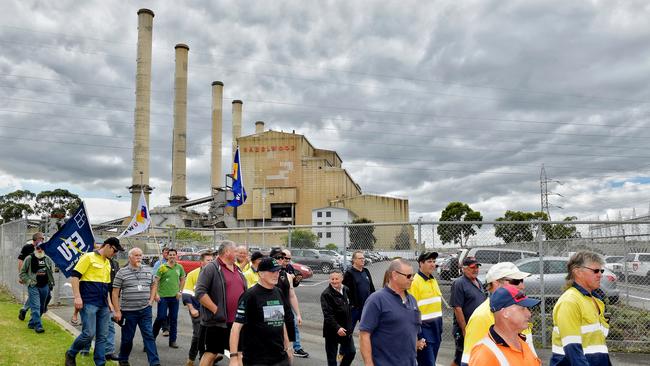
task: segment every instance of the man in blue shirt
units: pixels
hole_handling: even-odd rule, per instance
[[[424,340],[418,340],[417,335],[420,329],[420,313],[415,298],[407,292],[413,280],[414,272],[412,266],[406,261],[402,259],[395,259],[390,264],[386,274],[388,281],[386,287],[370,295],[366,301],[363,311],[360,324],[360,347],[365,366],[416,366],[416,350],[422,349],[426,344]]]
[[[475,309],[484,302],[487,298],[481,283],[477,278],[479,271],[480,263],[473,257],[468,257],[463,260],[463,275],[452,282],[451,289],[451,294],[450,305],[454,311],[454,316],[453,331],[456,347],[454,359],[451,365],[456,366],[460,365],[464,348],[465,327]]]

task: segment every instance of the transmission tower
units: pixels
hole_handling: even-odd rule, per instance
[[[548,183],[551,182],[557,183],[561,185],[562,183],[557,180],[548,179],[543,163],[542,165],[540,175],[540,186],[541,208],[541,212],[546,213],[549,221],[551,220],[551,217],[549,209],[550,206],[548,198],[549,195],[555,195],[563,197],[561,194],[552,192],[549,193],[548,188]],[[552,206],[557,208],[562,209],[562,206],[553,205]]]

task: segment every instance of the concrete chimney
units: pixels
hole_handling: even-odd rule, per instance
[[[136,212],[141,191],[144,190],[147,203],[152,189],[149,185],[149,163],[150,149],[149,145],[150,133],[150,105],[151,83],[152,37],[152,32],[154,13],[148,9],[139,9],[138,13],[138,35],[136,67],[136,100],[134,116],[134,140],[133,159],[132,184],[129,188],[132,197],[131,216]]]
[[[241,136],[242,115],[242,111],[243,103],[241,100],[233,100],[232,105],[232,155],[234,159],[234,157],[237,146],[237,138]]]
[[[172,182],[170,200],[170,204],[178,204],[187,201],[186,192],[186,165],[187,143],[187,90],[188,68],[188,57],[189,47],[184,44],[177,44],[175,47],[175,67],[174,96],[174,112],[173,117],[174,121],[173,134],[172,169]]]
[[[255,132],[256,134],[260,134],[264,132],[264,122],[262,121],[256,121],[255,124]]]
[[[211,181],[212,193],[213,195],[216,189],[222,187],[222,136],[223,130],[222,126],[223,98],[223,82],[219,81],[214,81],[212,84],[212,144],[211,167]]]

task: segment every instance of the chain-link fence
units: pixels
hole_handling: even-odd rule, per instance
[[[549,347],[552,328],[552,310],[555,302],[564,290],[567,262],[571,254],[581,250],[590,250],[602,255],[606,263],[601,285],[606,301],[606,314],[610,323],[608,343],[612,350],[650,352],[650,222],[629,221],[515,222],[420,222],[407,223],[379,223],[332,225],[252,227],[203,229],[153,228],[148,233],[121,240],[126,249],[137,246],[144,249],[146,261],[151,264],[158,258],[162,246],[175,247],[182,253],[216,248],[225,239],[248,246],[249,250],[267,252],[274,246],[291,247],[293,261],[311,267],[313,275],[297,288],[304,319],[318,326],[322,323],[319,295],[327,285],[327,273],[333,268],[347,268],[353,250],[363,250],[375,287],[380,288],[390,259],[399,257],[410,260],[417,271],[416,257],[423,251],[434,250],[440,253],[436,273],[445,301],[449,301],[451,282],[461,275],[460,261],[470,255],[482,263],[479,274],[481,281],[492,265],[506,261],[515,262],[521,270],[532,274],[524,282],[528,296],[545,299],[534,311],[532,327],[538,347]],[[1,282],[20,298],[25,289],[18,284],[16,258],[21,247],[31,236],[24,220],[2,225],[2,275]],[[451,330],[454,312],[447,306],[443,306],[444,344],[453,345]],[[94,232],[98,241],[118,234],[124,227],[95,227]],[[56,299],[64,300],[71,295],[65,280],[60,277]]]

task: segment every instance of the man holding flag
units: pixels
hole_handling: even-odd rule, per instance
[[[239,148],[238,146],[234,157],[233,168],[233,172],[232,177],[233,181],[232,186],[232,191],[234,195],[234,199],[227,203],[227,206],[236,207],[242,205],[245,201],[247,197],[246,190],[245,192],[240,160],[240,155]]]

